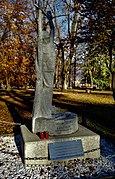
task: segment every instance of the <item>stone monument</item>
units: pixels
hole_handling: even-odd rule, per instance
[[[36,82],[36,86],[34,102],[33,108],[32,123],[32,132],[35,133],[46,131],[51,135],[68,134],[72,133],[77,131],[78,129],[77,115],[72,113],[59,113],[55,111],[53,106],[52,105],[53,88],[54,84],[55,63],[55,59],[54,38],[54,27],[52,19],[52,16],[50,11],[47,12],[46,17],[48,18],[50,27],[50,32],[45,31],[47,30],[42,30],[42,12],[43,11],[39,10],[38,29],[38,53],[37,51],[38,56],[36,56],[36,78],[37,78]]]
[[[32,117],[32,132],[24,125],[21,126],[21,132],[22,138],[21,142],[23,159],[25,166],[29,165],[46,164],[51,163],[51,161],[62,160],[60,161],[81,157],[81,158],[92,157],[99,157],[100,153],[99,147],[99,143],[100,137],[95,133],[89,130],[78,124],[78,119],[77,114],[68,112],[67,113],[57,112],[52,105],[52,100],[54,80],[55,66],[55,61],[54,38],[54,27],[50,10],[45,14],[42,9],[37,6],[39,10],[38,25],[38,45],[36,59],[36,85]],[[50,28],[50,32],[47,31],[47,28],[43,29],[42,26],[42,17],[43,13],[48,18]],[[42,140],[38,134],[38,133],[47,132],[49,136],[43,140]]]

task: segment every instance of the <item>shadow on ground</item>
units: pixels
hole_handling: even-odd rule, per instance
[[[111,104],[93,104],[78,102],[70,100],[63,98],[64,97],[63,94],[54,94],[53,97],[53,103],[54,105],[62,110],[66,110],[72,112],[79,114],[77,115],[82,119],[78,122],[82,123],[82,125],[86,126],[90,129],[102,135],[104,134],[105,137],[110,135],[113,138],[115,138],[115,132],[114,134],[115,128],[114,124],[115,116],[115,104],[109,105]]]
[[[31,118],[33,102],[34,95],[34,91],[17,90],[13,90],[9,91],[5,90],[1,90],[0,93],[1,93],[0,97],[0,101],[6,102],[5,103],[7,107],[8,108],[3,110],[6,110],[6,116],[7,114],[7,109],[10,112],[11,116],[11,118],[8,122],[20,123],[22,126],[23,124],[25,125],[31,130],[32,123]],[[20,129],[19,125],[15,125],[13,128],[13,132],[16,134],[20,133]],[[8,127],[10,127],[9,125]]]
[[[97,132],[100,134],[108,134],[109,130],[109,135],[111,132],[111,136],[114,137],[113,131],[115,130],[114,122],[115,116],[115,104],[111,105],[103,104],[99,104],[97,105],[79,102],[72,100],[67,99],[63,99],[63,94],[54,94],[53,97],[53,105],[61,109],[72,112],[77,113],[80,119],[79,122],[91,129],[93,128],[93,131]],[[9,91],[5,90],[1,90],[0,93],[0,100],[4,102],[5,102],[6,105],[12,117],[11,122],[24,124],[25,125],[31,130],[32,122],[32,111],[34,95],[34,90],[13,90]],[[20,131],[20,127],[18,126],[13,127],[14,133],[19,133]],[[106,129],[107,131],[103,131]]]

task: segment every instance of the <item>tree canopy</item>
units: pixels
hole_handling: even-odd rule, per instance
[[[52,14],[55,28],[55,33],[56,61],[56,66],[55,83],[56,87],[60,87],[64,89],[68,87],[75,87],[77,79],[82,76],[89,81],[92,86],[94,82],[102,88],[106,88],[110,86],[111,82],[111,76],[115,68],[115,41],[114,37],[115,33],[114,22],[114,2],[110,0],[80,0],[62,0],[61,2],[58,0],[43,0],[41,9],[45,13],[50,10]],[[35,69],[34,65],[35,61],[36,38],[37,24],[37,17],[38,13],[35,4],[38,5],[38,0],[17,0],[13,1],[9,0],[4,0],[0,2],[0,10],[1,8],[0,17],[0,81],[1,85],[6,85],[8,90],[12,86],[33,86],[35,81]],[[44,15],[43,20],[43,28],[48,22],[47,18]]]

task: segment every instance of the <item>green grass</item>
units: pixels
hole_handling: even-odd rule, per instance
[[[55,90],[54,92],[54,96],[53,100],[56,105],[58,106],[58,110],[61,110],[74,112],[78,114],[79,119],[79,123],[82,124],[82,120],[84,116],[86,117],[87,121],[87,127],[100,134],[106,136],[115,138],[115,129],[114,125],[115,117],[115,102],[113,98],[112,93],[111,91],[91,91],[91,93],[89,94],[84,91],[86,90],[75,90],[63,91],[63,92]]]
[[[54,90],[53,101],[53,103],[56,107],[58,111],[68,111],[73,112],[78,114],[79,119],[79,123],[82,124],[82,118],[85,116],[87,120],[87,127],[96,132],[99,134],[112,138],[115,137],[115,129],[114,125],[115,115],[115,103],[112,96],[112,92],[111,91],[105,92],[107,91],[93,91],[89,94],[84,91],[86,90],[71,90],[60,92],[62,91]],[[4,123],[4,121],[7,122],[11,123],[12,122],[24,124],[31,128],[32,111],[34,95],[34,91],[32,90],[14,90],[10,91],[4,90],[0,90],[0,132],[1,134],[12,133],[18,131],[19,131],[19,127],[17,127],[14,125]]]

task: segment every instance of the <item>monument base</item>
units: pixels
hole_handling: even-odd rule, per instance
[[[51,136],[47,139],[42,140],[35,134],[29,131],[27,127],[25,125],[21,125],[21,132],[22,138],[21,142],[22,156],[25,167],[29,167],[32,165],[36,165],[49,164],[53,162],[55,162],[50,159],[49,153],[50,153],[48,145],[52,143],[54,144],[60,142],[64,145],[64,142],[68,141],[77,141],[81,140],[81,141],[83,148],[84,156],[73,157],[76,158],[86,159],[84,158],[99,158],[100,156],[100,136],[88,129],[80,125],[79,125],[78,129],[79,128],[77,132],[67,135]],[[70,158],[69,158],[65,160],[70,160]],[[64,160],[59,160],[62,161],[66,161]],[[71,159],[73,159],[72,157]]]
[[[73,133],[77,131],[78,129],[78,118],[77,114],[69,112],[55,112],[52,116],[52,118],[50,119],[40,117],[42,118],[39,118],[33,119],[32,126],[32,132],[35,133],[47,131],[49,134],[50,135],[65,135]]]

